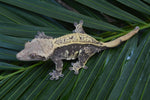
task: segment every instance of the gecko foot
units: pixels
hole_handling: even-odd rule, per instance
[[[61,71],[52,70],[54,71],[52,72],[50,72],[49,75],[51,76],[50,80],[55,80],[53,79],[57,80],[60,78],[58,77],[63,77],[64,76]]]
[[[79,62],[75,62],[77,63],[71,63],[73,67],[69,67],[69,70],[73,71],[72,70],[74,71],[74,74],[79,74],[79,70],[82,68],[87,69],[89,67],[85,66],[84,67],[79,64]]]
[[[88,67],[86,66],[81,67],[84,69],[88,69]]]

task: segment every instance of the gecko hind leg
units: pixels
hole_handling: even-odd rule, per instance
[[[83,20],[80,20],[79,24],[75,22],[74,24],[75,28],[75,30],[73,30],[73,33],[83,33],[84,35],[85,31],[84,32],[82,25],[83,27]]]
[[[63,68],[63,64],[62,60],[59,60],[53,59],[53,63],[54,62],[56,66],[56,70],[53,70],[53,72],[50,72],[49,75],[51,76],[50,80],[55,80],[53,79],[57,80],[60,78],[58,77],[63,77],[64,75],[62,73]]]
[[[78,60],[76,63],[72,63],[72,66],[74,67],[69,67],[69,69],[74,71],[75,74],[78,74],[80,69],[83,68],[83,69],[87,69],[89,67],[85,66],[85,65],[89,58],[97,52],[96,50],[98,50],[92,47],[86,47],[80,50],[82,51],[79,53]]]

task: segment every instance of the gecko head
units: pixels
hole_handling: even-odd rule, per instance
[[[37,38],[33,39],[31,42],[27,42],[25,45],[24,49],[17,54],[16,57],[18,60],[27,61],[37,61],[42,60],[44,61],[48,59],[51,54],[52,54],[54,50],[53,49],[53,44],[52,40],[54,39],[35,39]]]

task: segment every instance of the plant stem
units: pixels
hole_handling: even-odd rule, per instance
[[[24,68],[21,69],[15,72],[4,76],[0,76],[0,80],[10,77],[11,77],[19,73],[24,71],[35,67],[43,63],[44,62],[41,62],[37,63],[28,67]]]

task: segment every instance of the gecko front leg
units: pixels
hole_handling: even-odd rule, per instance
[[[60,59],[52,58],[52,60],[55,64],[56,68],[57,69],[52,71],[54,72],[50,72],[49,75],[51,76],[50,80],[55,80],[53,79],[57,80],[60,78],[58,77],[63,77],[65,75],[62,74],[63,66],[63,61]]]

